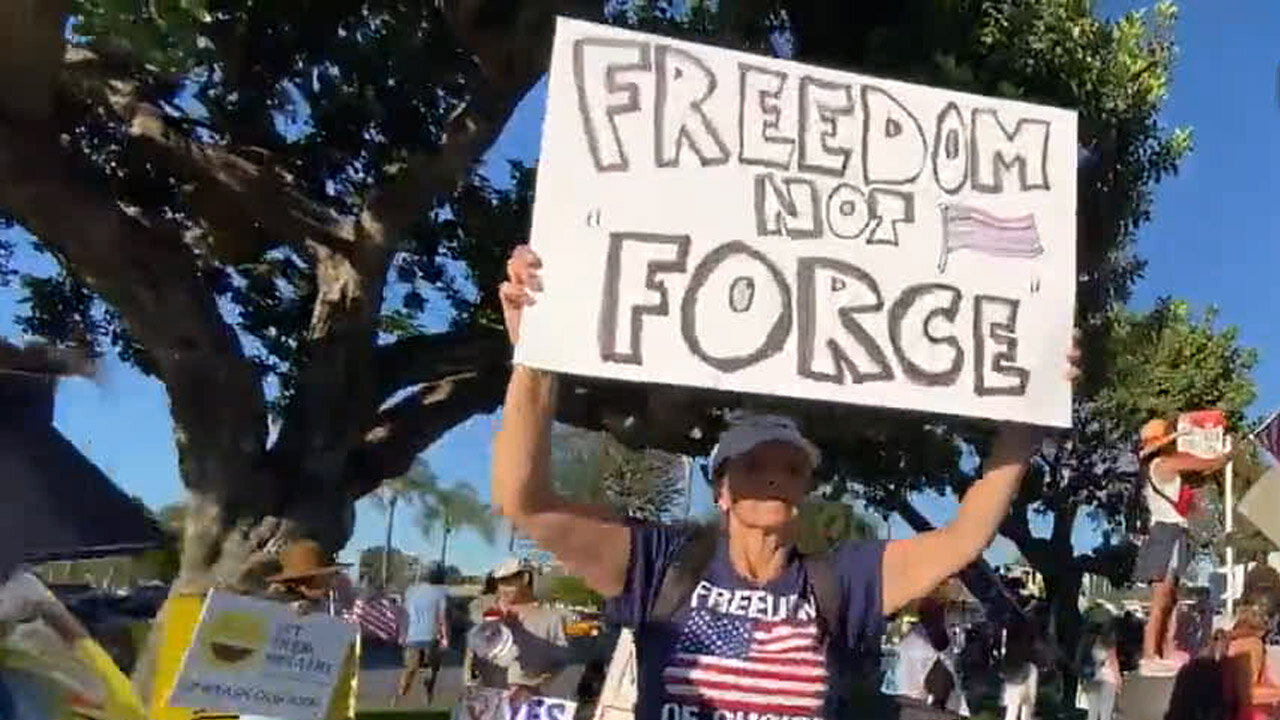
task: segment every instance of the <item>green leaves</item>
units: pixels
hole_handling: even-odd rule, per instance
[[[562,428],[554,432],[552,444],[552,478],[559,492],[578,501],[605,505],[624,516],[644,520],[655,521],[671,517],[681,499],[685,499],[686,466],[680,457],[654,450],[644,451],[631,450],[606,434]]]
[[[447,486],[437,485],[425,494],[425,499],[416,518],[419,529],[427,536],[439,531],[446,536],[458,530],[469,529],[477,533],[488,543],[493,544],[497,527],[497,523],[488,505],[480,499],[474,485],[462,482]]]
[[[1256,397],[1256,387],[1251,374],[1257,362],[1257,351],[1239,346],[1237,329],[1232,326],[1217,328],[1217,311],[1213,307],[1196,314],[1185,302],[1163,298],[1150,313],[1140,314],[1125,310],[1116,311],[1111,317],[1107,354],[1109,362],[1106,372],[1108,380],[1093,400],[1098,414],[1133,428],[1152,417],[1170,417],[1189,409],[1217,408],[1226,411],[1231,428],[1238,430],[1245,424],[1244,412]]]

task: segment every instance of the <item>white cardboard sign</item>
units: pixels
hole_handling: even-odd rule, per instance
[[[451,720],[573,720],[577,707],[577,702],[564,699],[542,696],[536,696],[529,699],[512,712],[510,700],[510,692],[506,690],[486,688],[473,685],[465,687],[461,698],[451,714]]]
[[[209,596],[182,665],[168,704],[173,707],[199,708],[296,720],[318,720],[325,717],[347,653],[356,637],[353,625],[326,615],[300,616],[286,604],[215,591]]]
[[[1257,480],[1240,501],[1238,511],[1243,515],[1274,544],[1280,545],[1280,468],[1272,467]]]
[[[1213,458],[1223,454],[1226,450],[1225,437],[1226,416],[1219,410],[1202,410],[1180,414],[1177,423],[1177,448],[1179,452],[1197,456],[1203,458]]]
[[[516,360],[532,366],[575,374],[1068,426],[1072,390],[1064,375],[1072,330],[1075,285],[1076,115],[1070,111],[842,72],[561,18],[554,41],[531,242],[543,260],[544,291],[525,318]]]

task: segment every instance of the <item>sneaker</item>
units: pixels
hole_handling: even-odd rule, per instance
[[[1140,675],[1148,677],[1171,677],[1176,676],[1181,666],[1174,661],[1162,658],[1144,658],[1140,661],[1138,671]]]

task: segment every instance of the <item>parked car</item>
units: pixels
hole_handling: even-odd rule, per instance
[[[569,637],[596,637],[600,635],[602,628],[601,615],[597,612],[577,612],[572,615],[565,626],[565,634]]]

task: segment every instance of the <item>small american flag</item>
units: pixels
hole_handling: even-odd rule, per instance
[[[1021,258],[1032,258],[1040,256],[1044,252],[1035,223],[1035,217],[1030,214],[1014,217],[1000,217],[974,207],[959,204],[945,205],[941,206],[943,236],[938,268],[940,272],[945,272],[949,255],[959,250],[968,249],[998,257]]]
[[[1275,459],[1280,460],[1280,410],[1269,418],[1259,429],[1254,432],[1253,437]]]
[[[662,673],[666,693],[672,699],[715,709],[760,714],[821,716],[828,684],[825,656],[814,621],[757,621],[695,608],[687,619],[671,663]]]
[[[367,599],[357,599],[346,617],[347,621],[356,624],[363,633],[387,642],[395,642],[399,640],[400,620],[399,608],[390,598],[378,597]]]

